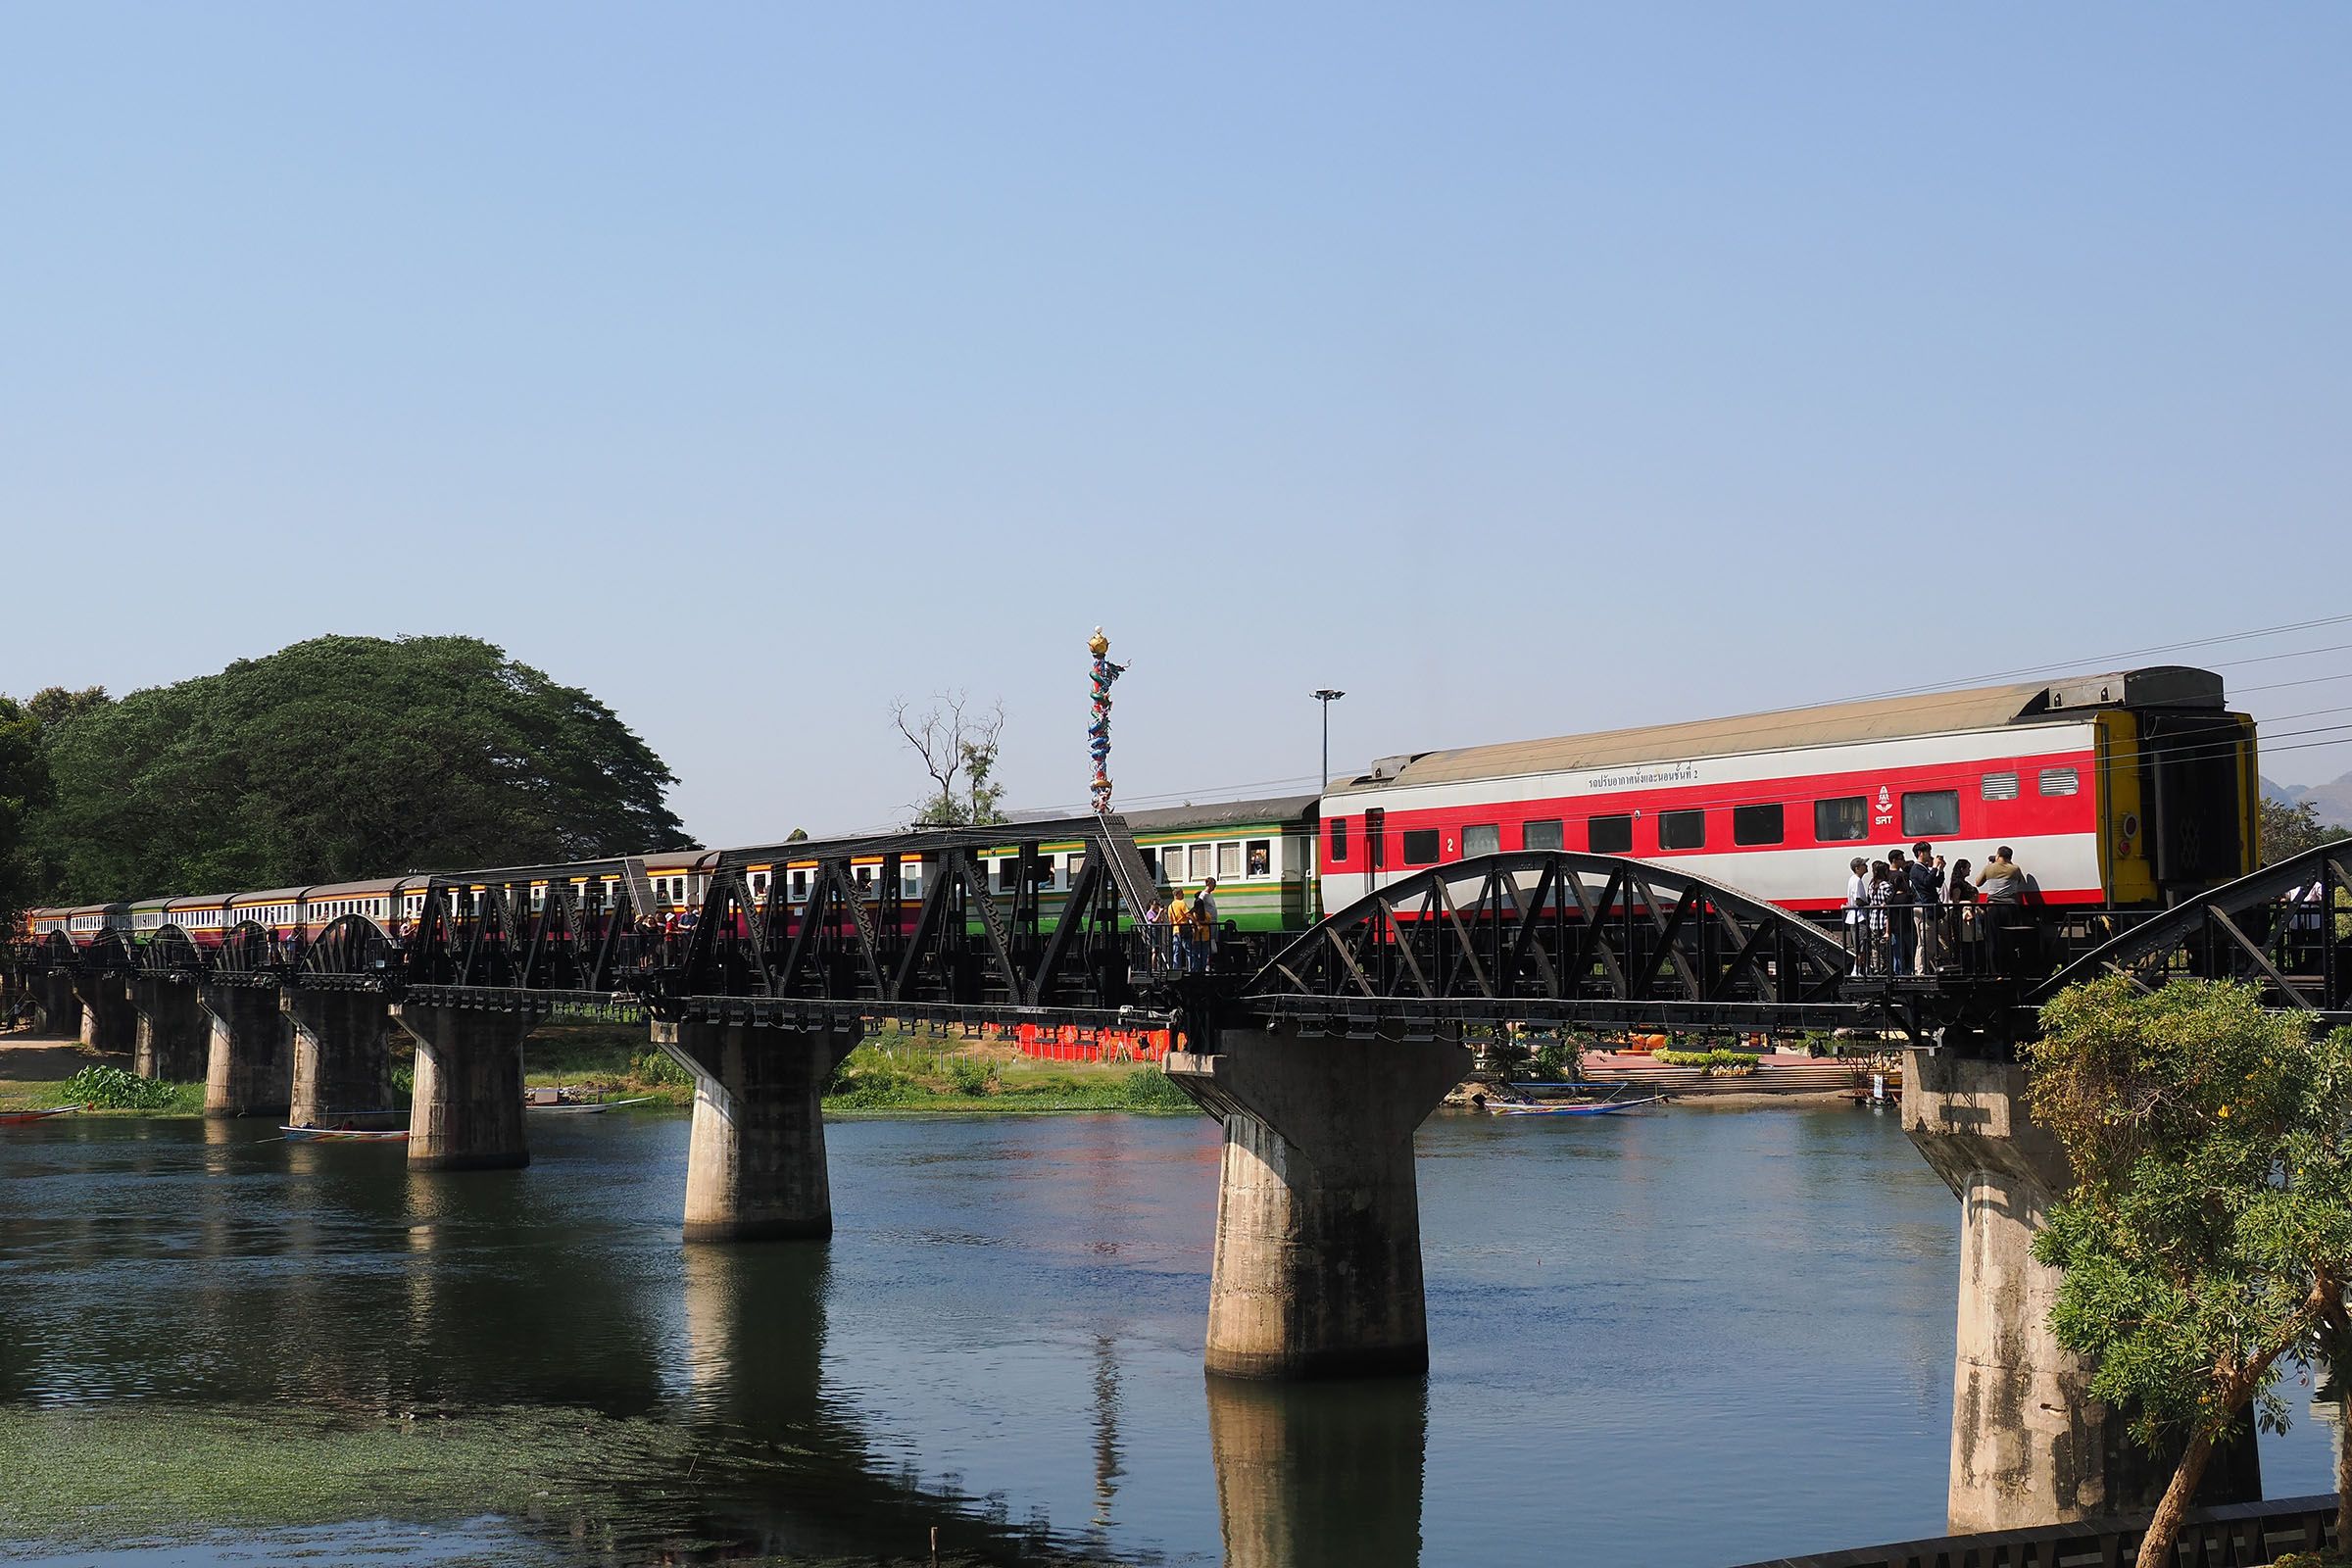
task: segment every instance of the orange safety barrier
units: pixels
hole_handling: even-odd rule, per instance
[[[1172,1045],[1169,1031],[1084,1030],[1070,1024],[1052,1029],[1024,1022],[1014,1029],[1014,1042],[1020,1053],[1033,1058],[1062,1061],[1132,1061],[1158,1062],[1164,1059]]]

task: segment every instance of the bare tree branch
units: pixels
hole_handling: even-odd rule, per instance
[[[927,799],[913,806],[915,823],[929,825],[958,825],[1001,821],[1002,786],[992,781],[1005,716],[1001,699],[984,711],[973,713],[968,692],[935,693],[929,708],[915,714],[902,698],[891,705],[892,720],[906,744],[917,754],[935,789]]]

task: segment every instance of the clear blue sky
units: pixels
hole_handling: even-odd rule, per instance
[[[1084,799],[1085,633],[1100,620],[1135,667],[1118,688],[1113,769],[1128,800],[1306,783],[1316,769],[1315,685],[1339,685],[1334,760],[1926,686],[2352,611],[2352,9],[2269,7],[1489,6],[89,6],[0,13],[0,572],[7,576],[0,690],[161,684],[320,632],[473,632],[608,700],[675,766],[687,825],[714,844],[895,821],[921,784],[886,708],[947,686],[1004,701],[1012,805]],[[2244,703],[2280,732],[2352,721],[2352,650],[2351,623],[2219,648]],[[2352,745],[2270,755],[2272,776],[2310,783],[2352,769]]]

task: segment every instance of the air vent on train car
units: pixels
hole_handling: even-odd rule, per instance
[[[1428,754],[1403,754],[1381,758],[1375,760],[1367,776],[1372,781],[1390,781],[1397,777],[1404,768]]]
[[[2218,709],[2225,703],[2223,678],[2215,672],[2188,666],[2155,666],[2136,670],[2070,678],[2052,684],[2047,691],[2048,711],[2114,707]]]

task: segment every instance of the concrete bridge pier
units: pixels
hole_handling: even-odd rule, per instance
[[[1172,1054],[1166,1063],[1170,1079],[1225,1125],[1205,1359],[1207,1371],[1241,1377],[1304,1378],[1424,1373],[1429,1365],[1412,1133],[1468,1068],[1471,1054],[1459,1045],[1321,1039],[1303,1043],[1279,1033],[1229,1029],[1216,1054]]]
[[[290,1035],[273,986],[204,986],[201,1004],[211,1019],[204,1114],[209,1118],[266,1117],[284,1118],[290,1107],[291,1054]]]
[[[2176,1456],[2151,1454],[2129,1438],[2127,1414],[2090,1397],[2088,1367],[2057,1342],[2047,1324],[2061,1273],[2033,1260],[2030,1250],[2049,1205],[2072,1185],[2072,1174],[2054,1137],[2030,1119],[2026,1070],[2020,1064],[1911,1051],[1906,1054],[1902,1114],[1906,1134],[1963,1203],[1963,1225],[1957,1317],[1953,1424],[1947,1516],[1953,1534],[2004,1530],[2153,1509],[2169,1479]],[[2197,1500],[2201,1506],[2261,1499],[2259,1462],[2249,1411],[2238,1441],[2217,1449]]]
[[[71,971],[49,970],[31,977],[31,990],[39,1026],[44,1033],[78,1035],[82,1026],[82,1005]]]
[[[380,994],[353,991],[315,991],[296,989],[281,992],[281,1007],[293,1031],[290,1123],[299,1126],[326,1125],[336,1114],[387,1108],[392,1103],[388,1043],[388,1003]]]
[[[821,1104],[825,1085],[860,1037],[858,1029],[807,1030],[719,1023],[654,1024],[653,1041],[693,1074],[696,1083],[683,1230],[688,1241],[827,1240],[833,1229]]]
[[[143,974],[131,980],[130,998],[136,1016],[133,1047],[134,1070],[139,1076],[170,1081],[190,1081],[205,1074],[208,1064],[210,1023],[195,986],[167,976]]]
[[[135,1046],[136,1020],[128,981],[121,975],[100,974],[77,977],[74,987],[81,1003],[79,1037],[84,1048],[101,1053],[130,1056]]]
[[[546,1003],[519,995],[514,1003],[494,1008],[433,1005],[405,1002],[393,1005],[388,1013],[417,1044],[407,1160],[412,1170],[442,1171],[518,1168],[530,1163],[524,1134],[522,1042],[546,1015]]]

